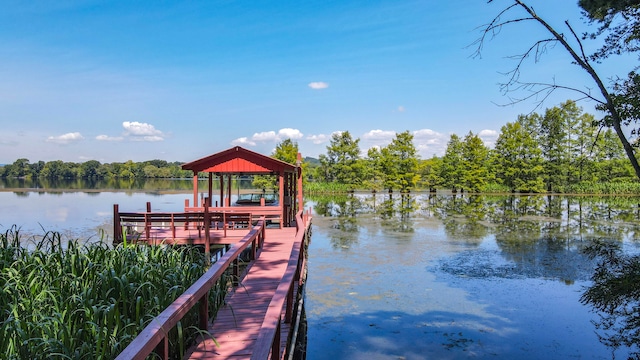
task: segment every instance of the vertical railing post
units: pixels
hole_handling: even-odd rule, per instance
[[[211,217],[209,211],[209,203],[210,199],[205,201],[204,208],[204,217],[203,221],[205,229],[204,228],[205,238],[205,263],[207,267],[210,266],[210,233]]]
[[[206,331],[208,328],[209,322],[208,324],[209,304],[209,297],[208,295],[210,290],[200,299],[199,310],[199,326],[200,330],[202,330]]]
[[[287,294],[286,304],[285,317],[285,323],[291,323],[292,318],[293,306],[293,297],[294,289],[293,282],[289,284],[289,290]]]
[[[114,233],[114,243],[120,243],[123,241],[122,234],[122,230],[120,218],[119,213],[119,206],[118,204],[114,204],[113,208],[114,220],[114,229],[113,235]]]
[[[252,245],[250,260],[253,261],[256,259],[256,253],[257,249],[256,249],[258,242],[259,244],[258,238],[258,234],[253,238],[251,247]]]
[[[272,345],[271,356],[271,360],[280,360],[280,346],[281,320],[279,317]]]
[[[168,339],[165,335],[163,339],[158,345],[157,345],[153,352],[159,356],[162,360],[167,360],[169,357],[169,344]]]
[[[233,262],[233,269],[232,273],[233,279],[233,286],[236,287],[239,285],[239,253],[238,256],[236,256]]]
[[[149,213],[148,212],[144,214],[145,224],[145,236],[148,243],[150,239],[150,230],[151,226],[149,217]]]

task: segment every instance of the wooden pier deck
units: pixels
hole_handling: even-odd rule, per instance
[[[227,298],[225,306],[219,310],[215,320],[208,329],[214,339],[218,342],[219,347],[210,339],[200,342],[188,355],[189,359],[249,359],[254,351],[254,347],[271,301],[285,274],[293,248],[296,233],[295,228],[284,228],[282,229],[266,229],[265,245],[258,259],[253,263],[244,277],[240,286]],[[288,336],[289,325],[284,322],[281,332],[281,338],[286,340]],[[287,345],[285,340],[281,345],[280,355],[285,353],[283,345]]]
[[[186,359],[282,359],[289,353],[290,345],[294,340],[289,335],[293,332],[291,328],[295,323],[294,306],[304,296],[299,296],[299,289],[304,283],[306,272],[306,246],[310,238],[311,217],[309,212],[299,211],[293,227],[267,228],[264,219],[246,229],[207,230],[207,238],[212,242],[208,245],[225,244],[227,251],[214,262],[209,270],[145,328],[119,356],[117,360],[144,359],[154,351],[162,359],[168,358],[169,346],[167,335],[190,309],[199,307],[199,328],[209,333],[216,341],[207,336],[186,352]],[[227,269],[234,269],[235,276],[239,276],[239,285],[233,287],[225,299],[225,305],[219,309],[212,322],[208,317],[208,292]],[[146,231],[162,244],[160,232],[166,231],[171,243],[177,243],[185,238],[180,235],[184,228],[183,224],[178,225],[172,224],[167,228],[155,229],[145,224]],[[239,256],[250,249],[250,262],[242,275],[237,273]],[[209,218],[210,213],[202,214],[205,224],[212,224]],[[148,225],[151,214],[145,213]],[[118,213],[129,217],[131,213]],[[198,241],[205,240],[198,236]]]

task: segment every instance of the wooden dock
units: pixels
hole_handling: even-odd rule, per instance
[[[193,171],[193,201],[185,200],[184,211],[179,213],[152,212],[149,202],[145,213],[124,213],[114,204],[114,243],[173,244],[203,245],[207,262],[211,259],[211,246],[222,247],[210,269],[145,328],[117,358],[118,360],[145,359],[153,352],[163,360],[169,357],[168,335],[194,307],[198,307],[198,329],[203,333],[212,334],[215,340],[202,340],[186,353],[192,359],[280,359],[292,352],[289,344],[296,343],[295,335],[296,314],[294,305],[305,299],[303,288],[306,275],[306,246],[310,238],[310,212],[304,212],[302,165],[302,156],[298,152],[295,165],[236,146],[182,165],[182,169]],[[232,176],[257,176],[276,177],[277,189],[273,201],[267,204],[262,190],[259,203],[232,207]],[[225,300],[225,306],[217,312],[212,323],[209,318],[209,292],[216,284],[223,283],[221,277],[230,271],[234,279],[233,287]],[[199,176],[203,173],[209,174],[206,196],[198,190]],[[239,274],[239,259],[248,255],[249,263],[244,275]],[[219,202],[213,200],[213,178],[218,178]],[[278,227],[267,229],[268,223]]]
[[[294,306],[301,298],[299,289],[303,286],[306,275],[306,246],[310,238],[311,221],[310,214],[301,211],[296,216],[295,227],[266,228],[264,219],[246,229],[234,229],[220,230],[211,231],[216,236],[209,235],[210,243],[228,244],[228,249],[211,267],[207,272],[136,337],[117,359],[144,359],[153,352],[165,360],[168,356],[169,346],[166,335],[192,307],[200,306],[200,328],[211,334],[217,343],[209,338],[204,339],[188,350],[186,359],[282,359],[289,354],[296,339],[292,338],[292,327],[296,321]],[[211,323],[208,318],[208,292],[228,268],[238,269],[238,259],[241,253],[251,248],[250,262],[244,274],[235,274],[241,279],[239,285],[230,290],[224,305]],[[157,230],[174,237],[174,230],[170,227]],[[183,223],[176,228],[184,229]],[[160,232],[156,232],[158,240]]]
[[[253,263],[244,277],[240,286],[229,296],[224,307],[220,309],[215,320],[208,329],[212,336],[219,343],[219,347],[210,339],[199,343],[187,357],[191,359],[249,359],[252,355],[269,306],[277,289],[285,274],[293,248],[295,235],[295,228],[285,228],[283,229],[267,229],[265,246],[257,260]],[[288,334],[288,324],[283,323],[280,337],[286,339]],[[285,353],[281,343],[280,354]]]

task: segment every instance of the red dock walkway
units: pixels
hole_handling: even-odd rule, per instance
[[[188,355],[188,359],[247,359],[251,356],[271,300],[284,276],[293,247],[296,233],[296,228],[285,228],[281,229],[266,229],[265,245],[258,259],[250,266],[239,287],[226,299],[226,305],[219,310],[215,320],[210,326],[208,330],[218,343],[219,347],[210,339],[200,343]],[[281,337],[286,340],[288,333],[288,325],[283,322]],[[281,346],[281,354],[285,353]]]

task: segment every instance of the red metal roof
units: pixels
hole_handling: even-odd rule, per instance
[[[195,173],[200,172],[246,174],[284,173],[296,171],[296,166],[268,156],[237,146],[182,165],[182,169],[187,170],[191,170]]]

